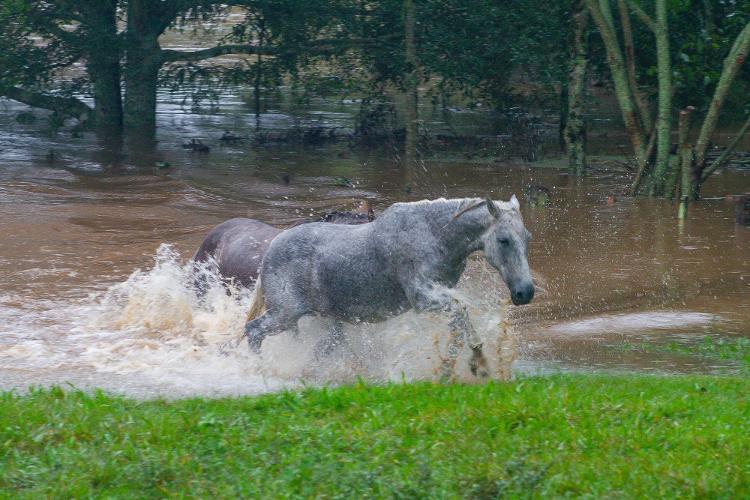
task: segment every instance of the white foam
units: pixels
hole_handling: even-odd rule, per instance
[[[556,324],[544,329],[545,333],[565,335],[577,334],[582,335],[617,332],[627,332],[666,329],[676,329],[708,324],[717,319],[714,315],[705,313],[673,311],[648,311],[635,313],[613,314]]]

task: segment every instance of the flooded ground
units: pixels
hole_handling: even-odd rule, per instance
[[[249,131],[255,117],[234,111],[245,108],[240,99],[223,103],[222,114],[192,114],[165,97],[159,110],[159,151],[152,155],[106,152],[91,138],[48,137],[37,126],[20,126],[12,120],[19,108],[4,102],[0,109],[0,388],[67,382],[139,395],[239,394],[261,392],[305,383],[433,378],[447,328],[443,319],[410,314],[385,324],[349,327],[350,346],[320,364],[312,359],[313,345],[326,330],[321,322],[305,319],[300,340],[284,334],[272,339],[260,360],[237,343],[249,297],[247,290],[229,297],[217,283],[203,302],[190,289],[192,280],[185,265],[211,227],[229,217],[246,216],[281,225],[328,210],[347,208],[363,197],[372,200],[378,211],[397,201],[492,194],[497,200],[524,193],[529,184],[550,187],[552,199],[547,207],[523,206],[525,223],[534,236],[529,259],[541,289],[530,307],[501,306],[504,285],[478,258],[473,260],[460,289],[473,305],[475,323],[494,354],[491,362],[500,373],[518,348],[513,370],[523,373],[597,369],[669,372],[732,372],[734,365],[708,358],[619,348],[629,343],[699,343],[706,335],[750,337],[750,229],[733,225],[733,205],[722,200],[724,194],[750,191],[750,173],[731,169],[711,179],[703,192],[708,199],[691,207],[691,220],[678,228],[673,204],[663,201],[622,197],[630,176],[613,163],[577,183],[561,170],[505,161],[468,162],[455,154],[451,161],[424,161],[416,183],[388,152],[358,152],[340,144],[325,148],[253,148],[249,141],[221,147],[217,139],[225,128]],[[213,148],[202,155],[181,149],[182,140],[202,136]],[[270,112],[263,117],[267,128],[289,119],[284,114]],[[157,162],[169,162],[169,168],[157,168]]]

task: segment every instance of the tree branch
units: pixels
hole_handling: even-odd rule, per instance
[[[616,34],[609,24],[597,0],[585,0],[594,22],[598,29],[604,43],[607,54],[608,64],[615,88],[615,92],[623,118],[634,152],[637,165],[649,160],[645,156],[644,144],[646,137],[637,117],[637,108],[633,97],[634,93],[630,86],[627,73],[625,60]]]
[[[657,29],[656,21],[652,17],[648,15],[638,3],[637,1],[633,0],[628,0],[628,4],[633,11],[636,15],[651,31],[655,33]]]
[[[698,138],[695,145],[696,157],[696,168],[703,168],[705,161],[705,155],[710,138],[713,133],[717,123],[720,111],[729,92],[732,83],[748,55],[750,48],[750,23],[748,23],[737,37],[728,55],[724,60],[722,72]]]
[[[388,36],[375,39],[369,38],[341,39],[324,39],[311,42],[303,48],[282,50],[274,47],[260,47],[248,44],[228,44],[195,51],[162,50],[162,59],[164,63],[177,62],[195,62],[229,54],[262,55],[276,56],[296,53],[319,54],[324,54],[347,48],[373,46],[388,40],[396,38],[396,36]]]
[[[257,54],[266,55],[276,55],[279,53],[275,49],[266,47],[261,48],[247,44],[227,44],[200,50],[192,51],[162,50],[162,59],[165,63],[174,62],[194,62],[229,54],[242,54],[253,55]]]
[[[614,19],[611,11],[611,7],[610,0],[599,0],[598,3],[599,9],[606,23],[610,30],[615,30]]]
[[[738,144],[750,128],[750,114],[747,120],[731,142],[720,156],[709,166],[702,171],[700,182],[704,182],[714,171],[723,166],[730,160]]]
[[[54,96],[16,87],[2,87],[0,90],[0,95],[33,107],[51,110],[65,116],[75,117],[84,120],[92,114],[93,110],[89,106],[75,98]]]

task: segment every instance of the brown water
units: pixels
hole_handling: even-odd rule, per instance
[[[22,127],[11,122],[16,109],[6,103],[0,120],[0,388],[68,382],[141,395],[225,394],[254,393],[306,383],[341,382],[360,376],[374,380],[434,378],[446,325],[442,319],[409,314],[384,324],[349,328],[352,347],[322,365],[311,362],[312,346],[325,329],[314,321],[304,323],[305,338],[296,340],[285,334],[271,340],[261,360],[233,344],[241,331],[250,292],[241,291],[232,299],[217,284],[202,304],[189,289],[190,278],[184,265],[212,226],[231,217],[246,216],[281,225],[321,211],[351,207],[357,199],[369,198],[379,211],[394,202],[426,198],[492,195],[502,200],[534,183],[552,188],[551,204],[543,209],[524,205],[525,223],[534,236],[529,257],[541,289],[530,307],[500,307],[503,284],[476,258],[460,290],[474,306],[475,324],[497,355],[493,361],[500,372],[515,344],[519,349],[512,369],[524,373],[583,369],[646,370],[664,372],[727,372],[732,364],[676,355],[618,350],[624,341],[697,342],[706,334],[750,337],[750,230],[733,224],[733,206],[722,199],[724,193],[750,191],[750,172],[727,171],[711,179],[704,192],[708,199],[691,207],[691,220],[679,228],[670,202],[621,197],[630,176],[618,170],[597,170],[579,183],[560,170],[507,163],[426,162],[420,166],[418,180],[406,194],[406,175],[394,160],[381,153],[356,153],[341,147],[325,149],[254,149],[247,143],[215,148],[206,156],[181,149],[183,137],[218,137],[224,127],[243,130],[247,116],[231,112],[231,100],[220,115],[195,115],[167,102],[160,107],[160,143],[158,155],[108,154],[91,139],[48,138],[33,127]],[[516,338],[503,338],[498,329],[504,317]],[[163,171],[154,166],[157,159],[173,166]],[[342,188],[340,176],[355,186]]]

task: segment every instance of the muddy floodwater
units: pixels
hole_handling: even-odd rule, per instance
[[[621,349],[626,343],[647,342],[656,344],[700,342],[705,336],[750,336],[750,229],[733,224],[733,205],[722,199],[725,193],[750,192],[750,172],[730,169],[712,178],[703,192],[707,199],[691,207],[690,221],[678,227],[674,206],[667,201],[629,198],[622,195],[630,177],[617,163],[598,168],[578,183],[559,169],[504,162],[449,159],[424,162],[409,174],[388,151],[358,152],[341,145],[322,148],[255,148],[247,141],[221,147],[217,139],[224,128],[240,129],[248,125],[235,115],[193,115],[167,103],[160,106],[160,143],[154,156],[106,152],[91,138],[48,137],[36,127],[15,125],[12,118],[18,109],[4,102],[0,132],[0,388],[22,388],[34,384],[71,384],[81,387],[101,387],[126,394],[175,396],[255,393],[308,383],[346,382],[361,377],[369,380],[434,379],[447,327],[444,319],[410,314],[379,325],[348,326],[349,345],[322,362],[314,361],[313,346],[325,330],[316,319],[304,319],[299,339],[285,333],[268,340],[261,359],[251,354],[244,343],[237,344],[251,292],[237,289],[230,297],[217,282],[203,301],[195,296],[187,263],[209,229],[227,218],[246,216],[281,225],[329,210],[350,208],[365,197],[380,211],[395,202],[442,197],[485,196],[507,199],[515,192],[522,200],[524,221],[533,235],[529,257],[539,288],[530,306],[504,306],[505,286],[479,255],[473,259],[458,291],[472,304],[475,325],[486,342],[498,374],[510,366],[516,374],[576,370],[730,373],[737,368],[730,362],[655,351]],[[532,207],[523,195],[529,185],[550,187],[549,205]],[[183,139],[201,136],[213,147],[207,155],[181,149]],[[169,169],[155,166],[167,161]]]

